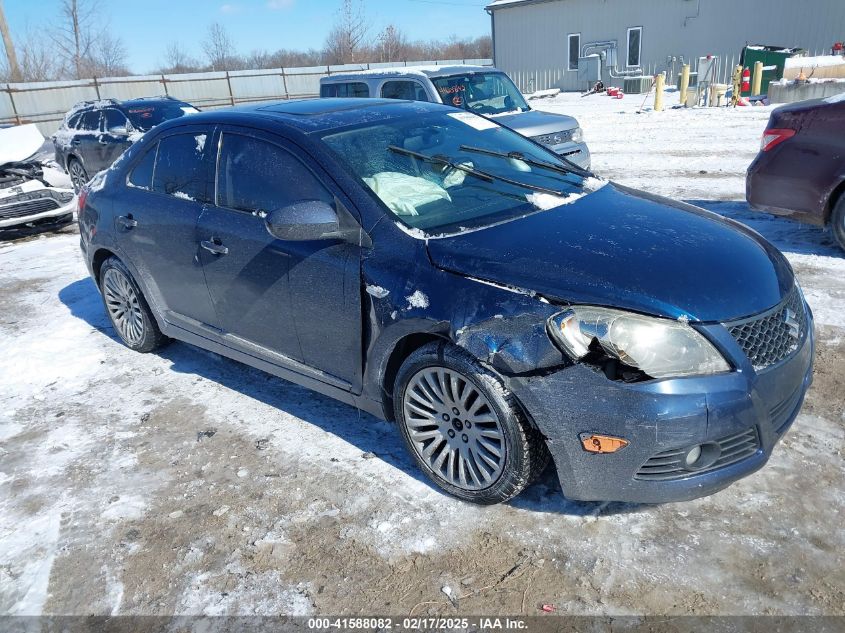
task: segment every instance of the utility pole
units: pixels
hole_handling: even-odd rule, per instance
[[[20,82],[22,79],[19,66],[17,60],[16,53],[6,19],[2,1],[0,0],[0,31],[4,44],[9,65],[11,78],[12,82]]]

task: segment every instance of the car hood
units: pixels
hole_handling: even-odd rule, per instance
[[[575,202],[484,229],[427,241],[431,261],[442,269],[482,280],[538,293],[554,302],[611,306],[659,316],[705,322],[726,321],[755,314],[775,305],[793,288],[793,272],[781,253],[755,232],[735,222],[693,206],[622,187],[611,183]]]
[[[549,113],[533,110],[525,112],[495,116],[491,118],[503,125],[525,136],[529,137],[572,129],[578,126],[577,119],[567,115]]]
[[[25,162],[38,152],[44,142],[44,138],[35,124],[26,124],[0,129],[0,166],[11,163]]]

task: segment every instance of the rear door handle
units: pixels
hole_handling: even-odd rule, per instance
[[[214,241],[205,240],[200,242],[201,247],[206,250],[216,255],[224,255],[228,254],[229,250],[225,245],[219,244]]]
[[[125,216],[119,216],[117,219],[118,221],[125,229],[130,230],[138,226],[138,222],[131,215]]]

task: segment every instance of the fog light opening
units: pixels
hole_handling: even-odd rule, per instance
[[[684,467],[688,470],[701,470],[710,467],[717,461],[721,454],[721,449],[719,445],[711,442],[700,445],[696,445],[688,450],[684,457]]]

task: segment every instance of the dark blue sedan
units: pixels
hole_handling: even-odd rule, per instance
[[[798,413],[813,373],[813,320],[789,264],[777,250],[752,230],[704,210],[603,181],[494,121],[441,105],[390,100],[325,99],[287,102],[199,114],[161,124],[130,148],[111,169],[98,175],[80,197],[82,250],[116,331],[130,349],[149,353],[173,337],[268,371],[395,422],[416,462],[439,487],[464,500],[487,504],[512,499],[553,461],[565,495],[570,499],[663,502],[690,499],[714,492],[762,467]]]

